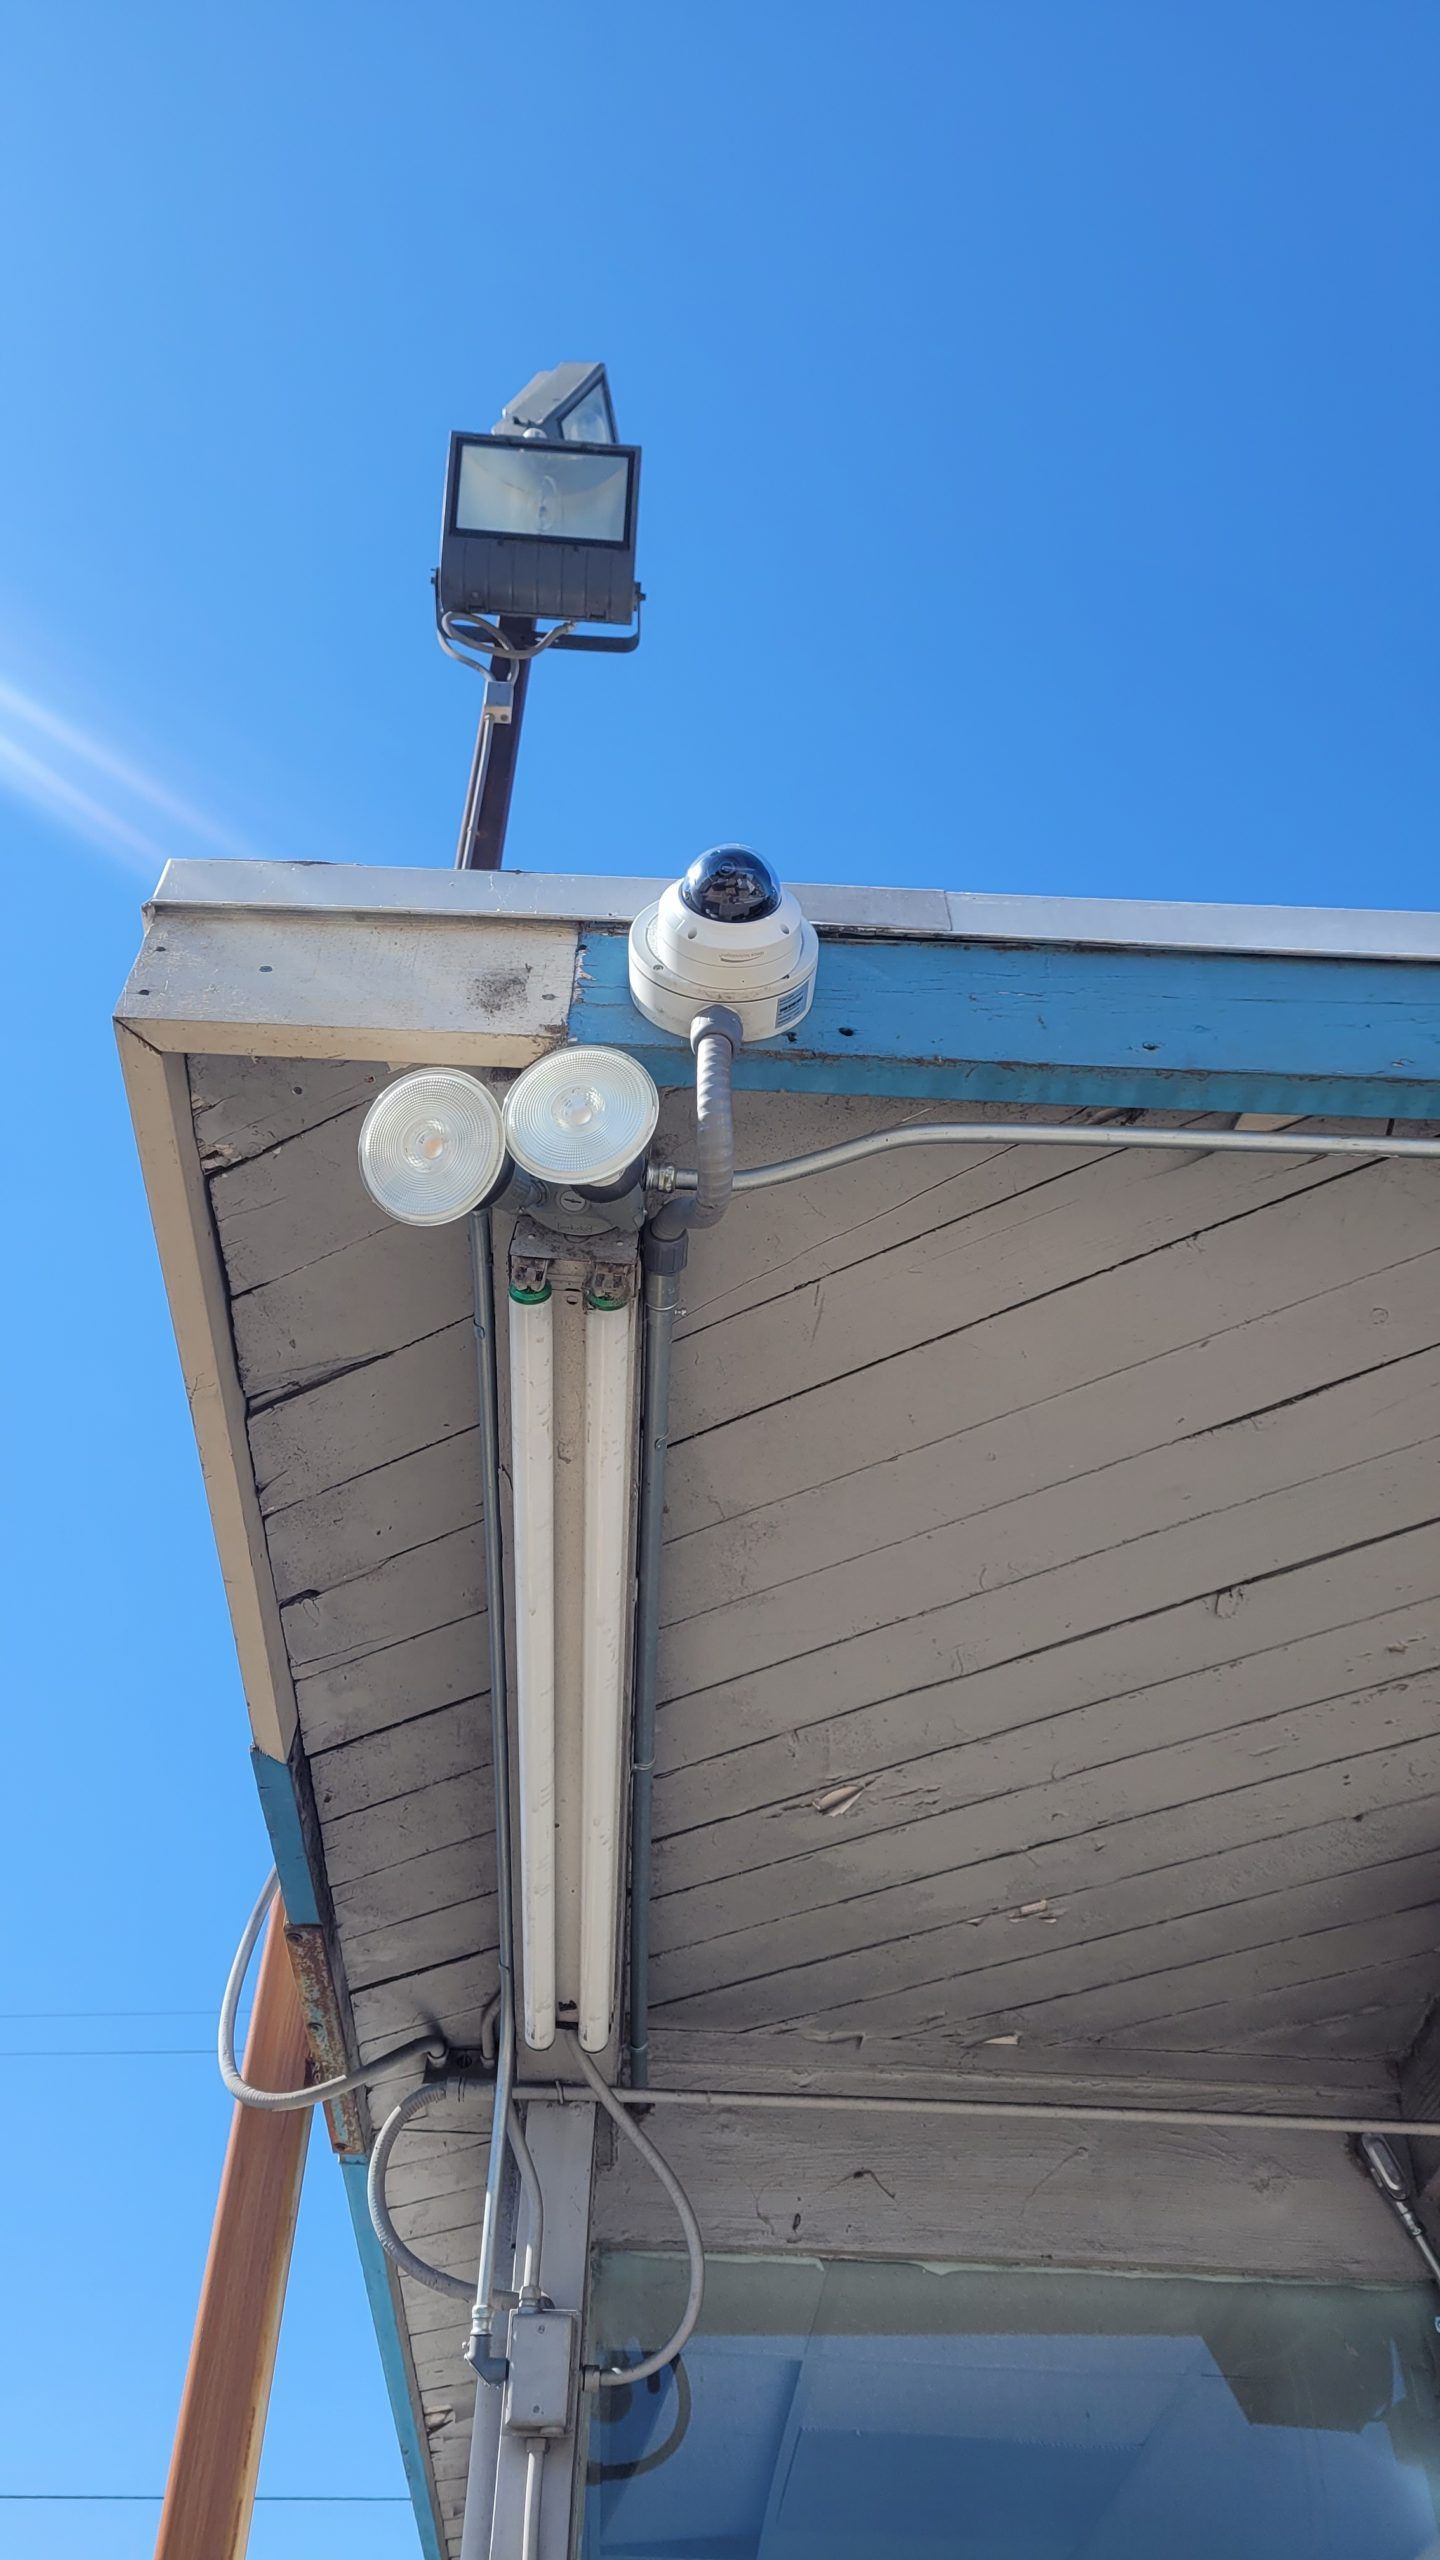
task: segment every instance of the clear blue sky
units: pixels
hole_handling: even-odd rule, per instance
[[[477,688],[435,649],[428,594],[448,429],[485,426],[535,367],[576,355],[609,360],[623,434],[645,444],[640,566],[652,603],[635,659],[551,661],[536,676],[510,849],[521,867],[670,872],[717,837],[753,837],[791,876],[979,888],[1397,905],[1432,903],[1437,803],[1437,129],[1440,22],[1431,0],[728,0],[725,8],[250,0],[238,10],[51,0],[10,12],[0,90],[0,841],[7,861],[12,1152],[4,1341],[13,1367],[4,1982],[7,2315],[0,2344],[0,2489],[149,2490],[162,2480],[227,2114],[203,2049],[226,1960],[265,1860],[223,1603],[107,1023],[161,854],[212,851],[443,865],[451,858]],[[336,2176],[316,2142],[264,2469],[269,2490],[400,2488]],[[397,2560],[415,2547],[406,2510],[261,2508],[254,2560]],[[41,2560],[130,2560],[151,2550],[152,2509],[0,2507],[0,2552]],[[125,2007],[177,2015],[69,2020],[53,2013]],[[96,2062],[94,2047],[184,2047]]]

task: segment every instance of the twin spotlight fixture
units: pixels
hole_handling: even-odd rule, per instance
[[[460,1069],[420,1069],[398,1076],[370,1105],[359,1136],[361,1177],[377,1206],[400,1223],[423,1227],[446,1225],[494,1202],[514,1181],[516,1167],[536,1183],[595,1201],[622,1197],[641,1179],[659,1113],[659,1092],[645,1068],[625,1052],[597,1046],[572,1046],[552,1052],[519,1074],[501,1100],[481,1078]]]

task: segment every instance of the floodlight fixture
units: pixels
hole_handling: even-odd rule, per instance
[[[641,592],[635,573],[640,449],[620,444],[605,366],[594,362],[564,364],[538,373],[506,407],[491,434],[457,433],[451,437],[435,594],[438,637],[449,654],[487,676],[456,855],[456,868],[500,867],[531,665],[549,648],[625,653],[639,644]]]
[[[538,1180],[588,1193],[611,1193],[638,1180],[659,1114],[659,1094],[645,1067],[626,1052],[599,1046],[569,1046],[555,1050],[523,1071],[509,1089],[504,1106],[505,1137],[515,1161]]]
[[[454,434],[451,441],[438,585],[442,628],[463,626],[491,616],[555,617],[572,622],[630,625],[635,609],[635,534],[640,448],[613,444],[520,440],[510,435]]]
[[[386,1214],[403,1224],[430,1227],[452,1223],[497,1196],[510,1172],[500,1106],[490,1089],[470,1073],[448,1069],[421,1069],[400,1076],[382,1090],[366,1113],[358,1141],[360,1174],[371,1197]]]
[[[538,436],[555,440],[617,444],[618,435],[606,368],[602,363],[570,363],[540,371],[506,407],[496,432],[509,435]]]

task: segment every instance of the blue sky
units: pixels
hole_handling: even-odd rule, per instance
[[[163,855],[208,852],[449,864],[477,690],[434,646],[428,588],[449,428],[485,426],[535,367],[575,355],[609,360],[623,434],[645,444],[640,568],[652,602],[636,658],[551,661],[536,673],[510,843],[518,867],[671,872],[717,837],[751,837],[791,876],[1009,890],[1396,905],[1432,904],[1437,794],[1437,16],[1429,0],[920,0],[479,8],[258,0],[234,10],[57,0],[11,14],[1,95],[0,843],[9,879],[11,1090],[24,1140],[2,1283],[12,1364],[9,1802],[0,2064],[7,2099],[9,2317],[0,2349],[0,2489],[151,2490],[162,2480],[227,2114],[204,2049],[222,1973],[264,1861],[231,1646],[107,1022]],[[266,2456],[268,2490],[400,2490],[338,2183],[316,2140]],[[254,2560],[391,2560],[415,2547],[406,2510],[260,2508]],[[4,2508],[0,2547],[34,2560],[128,2560],[152,2548],[150,2508]]]

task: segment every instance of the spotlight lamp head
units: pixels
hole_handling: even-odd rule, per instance
[[[500,1106],[490,1088],[465,1070],[419,1069],[401,1075],[379,1093],[366,1113],[358,1141],[360,1174],[371,1197],[386,1214],[401,1223],[424,1227],[446,1225],[489,1203],[504,1186],[510,1172]]]
[[[558,1048],[522,1072],[508,1090],[504,1107],[504,1131],[511,1155],[526,1172],[550,1186],[562,1185],[584,1194],[610,1195],[630,1187],[640,1174],[658,1120],[659,1094],[646,1069],[626,1052],[599,1046]]]
[[[635,918],[628,942],[631,998],[646,1019],[684,1039],[696,1012],[721,1003],[738,1015],[747,1044],[789,1031],[805,1017],[812,1003],[818,962],[818,940],[793,894],[785,888],[766,859],[749,847],[724,843],[700,855],[681,878]]]
[[[605,366],[571,363],[540,372],[508,405],[493,433],[452,435],[437,585],[441,630],[491,615],[629,625],[636,606],[635,557],[640,449],[619,443]]]

